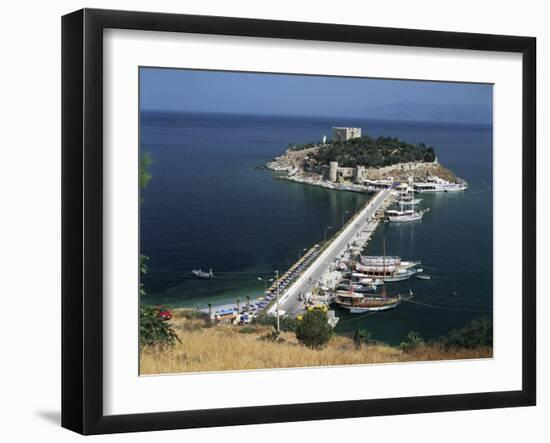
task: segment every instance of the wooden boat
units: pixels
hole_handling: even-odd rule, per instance
[[[339,306],[347,310],[351,313],[364,313],[372,311],[382,311],[396,308],[401,301],[400,295],[393,297],[389,297],[385,294],[364,296],[365,295],[350,291],[336,291],[334,302]]]
[[[352,286],[349,291],[342,291],[338,290],[335,292],[334,303],[354,314],[381,311],[395,309],[400,303],[402,299],[400,295],[394,296],[388,296],[386,291],[385,280],[386,269],[385,256],[385,238],[384,240],[383,247],[384,251],[382,263],[382,291],[380,295],[365,295],[356,293]]]

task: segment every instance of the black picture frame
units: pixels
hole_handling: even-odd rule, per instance
[[[205,16],[85,9],[63,16],[62,21],[62,426],[83,434],[96,434],[311,420],[524,406],[536,405],[536,38],[524,37],[416,30]],[[522,54],[523,75],[522,144],[523,173],[522,240],[522,390],[493,392],[299,404],[291,404],[107,416],[103,412],[103,298],[102,294],[103,238],[103,144],[103,31],[108,28],[307,40],[509,52]]]

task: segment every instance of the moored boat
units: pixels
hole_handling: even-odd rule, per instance
[[[377,265],[379,266],[384,264],[389,265],[400,265],[402,259],[398,256],[390,256],[386,257],[382,256],[361,256],[360,258],[361,264],[366,266],[373,265]]]
[[[210,279],[214,277],[214,275],[212,269],[209,270],[209,272],[205,272],[201,270],[203,269],[194,269],[193,271],[192,269],[192,274],[196,277],[202,279]]]
[[[421,220],[423,216],[426,211],[415,212],[413,211],[397,211],[396,210],[397,214],[392,214],[388,216],[389,222],[405,222],[416,221]]]
[[[430,177],[424,182],[417,182],[413,184],[413,188],[415,193],[438,192],[452,192],[463,191],[467,189],[467,182],[454,183],[444,180],[438,177]]]
[[[393,297],[388,297],[383,294],[381,295],[373,295],[365,296],[352,291],[336,291],[335,296],[334,303],[352,313],[363,313],[371,311],[382,311],[396,308],[401,301],[400,295]]]
[[[334,295],[334,303],[342,308],[347,309],[350,313],[355,314],[388,310],[394,309],[401,303],[402,299],[401,295],[391,296],[387,295],[385,283],[388,281],[386,277],[385,246],[385,238],[383,244],[383,251],[381,271],[382,291],[380,295],[364,295],[355,291],[351,283],[349,291],[341,290],[337,290]],[[402,269],[396,264],[396,257],[392,257],[394,264],[388,267],[394,269],[390,272],[400,272],[413,273],[417,271],[414,268]],[[358,264],[357,267],[362,267],[366,269],[377,269],[381,266],[367,266]],[[376,264],[378,261],[378,257],[372,259]]]
[[[410,187],[406,187],[407,191],[404,195],[403,193],[399,202],[400,208],[399,210],[390,210],[386,211],[386,216],[387,214],[389,222],[408,222],[421,220],[425,212],[428,212],[429,208],[418,212],[415,209],[416,200],[420,200],[414,198],[414,195],[409,196],[409,191],[413,192]],[[412,207],[409,209],[404,209],[404,205],[409,205]]]
[[[417,273],[417,271],[415,267],[418,262],[409,262],[412,264],[405,266],[398,266],[394,265],[386,266],[385,265],[379,266],[367,266],[360,264],[356,264],[356,269],[369,278],[382,279],[387,282],[397,282],[406,280]]]

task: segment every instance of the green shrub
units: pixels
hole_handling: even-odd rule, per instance
[[[203,320],[203,321],[207,322],[210,318],[208,314],[208,313],[193,309],[182,309],[174,312],[174,318],[195,319]]]
[[[359,329],[354,332],[353,336],[353,340],[354,344],[357,349],[361,347],[362,344],[369,345],[377,343],[375,342],[377,341],[372,338],[372,334],[368,331],[363,329]]]
[[[266,334],[259,337],[260,340],[264,340],[274,342],[280,342],[285,341],[280,337],[280,333],[275,329],[273,329],[273,330]]]
[[[403,342],[401,342],[400,347],[403,351],[408,352],[417,349],[417,348],[425,345],[424,340],[419,333],[415,331],[412,331],[408,333],[407,339]]]
[[[294,318],[288,317],[279,317],[280,329],[282,331],[291,332],[295,332],[298,325],[298,320]],[[255,319],[255,323],[260,325],[271,326],[276,327],[277,321],[276,317],[266,314],[262,314]]]
[[[162,319],[159,315],[159,309],[153,306],[145,305],[140,305],[140,342],[141,346],[154,346],[162,348],[173,346],[176,341],[181,342],[176,334],[173,330],[168,322]]]
[[[485,318],[480,318],[472,321],[465,327],[463,328],[453,330],[447,335],[439,338],[439,342],[445,349],[454,348],[469,348],[469,349],[493,345],[493,327],[492,320]]]
[[[331,161],[337,161],[340,166],[349,167],[353,167],[360,165],[371,167],[376,167],[392,165],[398,163],[416,161],[434,162],[436,156],[433,148],[421,143],[415,145],[407,143],[396,138],[387,137],[371,138],[365,134],[363,137],[344,141],[334,141],[325,146],[321,147],[313,156],[317,163],[322,164],[327,164]]]
[[[326,313],[320,310],[311,310],[304,315],[301,321],[299,321],[296,330],[296,338],[305,345],[311,348],[319,348],[328,343],[333,333],[332,327],[329,325]]]

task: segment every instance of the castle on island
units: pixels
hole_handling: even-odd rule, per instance
[[[330,161],[326,163],[320,163],[315,158],[315,154],[325,146],[330,146],[325,134],[321,143],[303,145],[296,149],[289,147],[284,154],[275,158],[266,164],[267,168],[275,171],[286,172],[284,177],[290,180],[313,184],[321,186],[327,185],[331,186],[336,184],[344,186],[354,185],[367,186],[376,186],[378,181],[399,180],[407,180],[413,177],[421,179],[434,175],[442,177],[446,180],[454,182],[457,178],[439,163],[436,156],[433,161],[412,161],[392,164],[387,166],[368,166],[358,164],[352,167],[342,166],[336,161]],[[344,142],[362,137],[362,129],[355,127],[332,127],[332,142]]]
[[[388,166],[380,167],[367,167],[359,165],[355,167],[340,167],[337,161],[330,162],[329,165],[323,165],[321,173],[324,179],[334,183],[355,182],[353,183],[361,184],[369,180],[385,179],[390,174],[413,172],[420,170],[426,170],[426,168],[436,168],[439,164],[437,158],[432,163],[415,162],[399,163]],[[351,127],[332,127],[332,141],[345,141],[356,138],[360,138],[362,132],[361,128]]]
[[[413,173],[416,171],[421,171],[425,172],[428,169],[436,169],[439,165],[437,158],[432,162],[428,163],[420,162],[415,162],[399,163],[388,166],[380,167],[367,167],[359,165],[355,167],[340,167],[337,161],[330,162],[328,166],[322,166],[322,172],[323,178],[331,182],[335,183],[352,182],[360,184],[366,181],[383,179],[392,174],[398,174]]]
[[[332,141],[346,141],[352,139],[361,137],[361,128],[349,127],[332,127]]]

